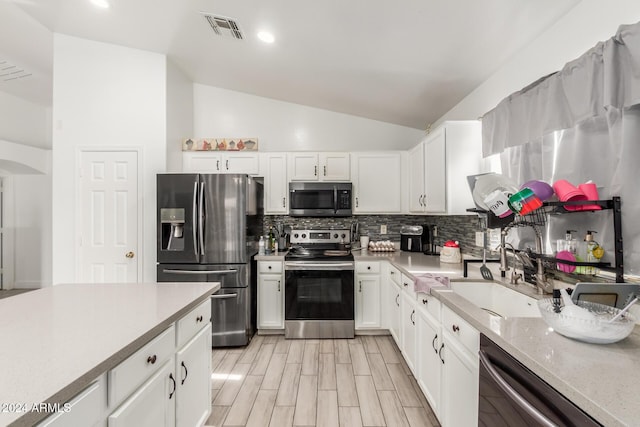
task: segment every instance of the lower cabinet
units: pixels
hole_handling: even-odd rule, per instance
[[[176,426],[175,411],[176,384],[174,372],[174,358],[171,358],[146,382],[114,412],[108,418],[108,427],[151,427]]]
[[[257,329],[284,329],[284,278],[282,274],[283,269],[281,261],[259,261],[258,266],[257,301]]]
[[[426,310],[421,307],[417,310],[417,334],[418,338],[417,343],[417,381],[422,391],[435,414],[439,417],[441,404],[441,388],[443,363],[441,357],[442,338],[440,322],[432,317]]]
[[[175,418],[177,426],[198,426],[203,425],[207,418],[211,409],[211,388],[210,384],[211,372],[212,324],[208,323],[195,337],[176,353],[175,368]]]
[[[406,292],[403,292],[401,298],[401,324],[402,344],[401,351],[404,356],[406,363],[415,377],[416,371],[415,367],[416,357],[416,315],[416,302],[412,295]]]
[[[399,349],[402,348],[401,334],[400,332],[401,312],[401,303],[402,289],[394,281],[390,281],[387,288],[387,301],[386,301],[388,313],[388,325],[389,331]]]
[[[356,271],[355,276],[355,329],[379,329],[381,326],[381,293],[380,262],[358,262],[355,267]]]

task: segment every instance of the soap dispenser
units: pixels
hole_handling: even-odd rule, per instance
[[[604,251],[597,241],[593,240],[593,233],[597,233],[596,231],[588,230],[584,240],[586,243],[586,254],[585,258],[586,262],[597,262],[601,259],[604,254]],[[595,275],[598,271],[596,267],[590,266],[585,267],[585,274]]]

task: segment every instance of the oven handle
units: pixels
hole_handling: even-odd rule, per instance
[[[521,408],[532,417],[538,421],[541,425],[551,427],[557,427],[557,425],[532,405],[528,401],[509,385],[507,381],[499,374],[493,365],[489,360],[485,352],[481,350],[479,352],[479,359],[481,364],[487,371],[490,376],[505,394]]]
[[[296,262],[284,262],[285,270],[354,270],[354,264],[349,262],[343,263],[330,263],[332,264],[324,263]]]

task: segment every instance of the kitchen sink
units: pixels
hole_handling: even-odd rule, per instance
[[[466,299],[473,304],[492,315],[499,317],[541,317],[538,307],[536,299],[499,284],[492,282],[476,281],[451,281],[451,287],[452,291]]]

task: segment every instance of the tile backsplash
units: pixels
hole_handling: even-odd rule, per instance
[[[358,222],[360,235],[368,235],[372,241],[389,240],[400,243],[400,230],[403,225],[434,225],[438,227],[438,235],[435,243],[440,246],[447,240],[457,240],[460,244],[462,253],[481,255],[481,248],[475,246],[475,231],[480,231],[481,227],[478,217],[473,215],[437,216],[391,215],[363,215],[341,218],[324,218],[306,217],[272,216],[264,216],[264,235],[268,234],[269,228],[277,224],[297,228],[340,228],[349,229],[352,223]],[[387,234],[380,234],[381,225],[387,225]]]

